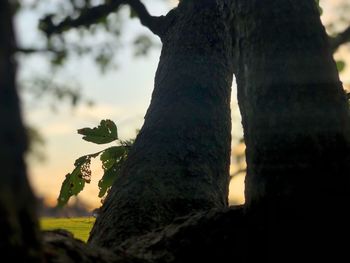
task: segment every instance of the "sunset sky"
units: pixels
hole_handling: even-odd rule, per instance
[[[28,96],[21,98],[24,103],[23,110],[26,121],[40,130],[46,139],[45,151],[47,158],[45,162],[29,161],[29,174],[32,185],[37,195],[42,196],[54,203],[59,193],[60,186],[66,174],[72,171],[74,160],[83,155],[105,149],[105,145],[99,146],[83,141],[75,131],[80,128],[96,126],[101,119],[111,119],[117,123],[121,140],[135,137],[135,131],[142,126],[144,115],[149,104],[154,81],[154,77],[161,49],[155,49],[146,57],[134,59],[130,48],[126,45],[120,51],[116,61],[118,62],[118,69],[102,76],[99,71],[89,59],[72,59],[60,76],[63,82],[73,80],[80,83],[85,96],[94,100],[96,106],[90,107],[81,104],[74,110],[64,102],[56,112],[52,111],[45,100],[39,102]],[[20,43],[24,46],[38,43],[43,40],[36,30],[38,14],[28,11],[21,14],[17,19],[17,32]],[[86,187],[80,195],[92,208],[100,205],[100,201],[97,195],[98,190],[97,183],[103,174],[100,165],[97,160],[92,166],[92,183]],[[27,79],[31,76],[47,71],[46,62],[44,57],[33,56],[21,61],[20,72],[20,79]],[[237,145],[237,140],[242,134],[237,106],[235,85],[233,85],[232,107],[233,135],[233,145]],[[137,32],[149,32],[139,24],[137,18],[126,23],[124,30],[123,43],[130,43]],[[238,202],[243,202],[244,176],[240,175],[233,179],[230,189],[230,198]],[[327,23],[336,17],[336,7],[343,0],[325,0],[321,2],[324,7],[323,20]],[[158,15],[166,13],[170,6],[159,0],[145,1],[152,14]],[[336,56],[349,60],[349,45],[340,50]],[[350,65],[341,77],[345,83],[350,83]],[[234,152],[245,150],[233,147]],[[50,0],[48,4],[56,1]]]

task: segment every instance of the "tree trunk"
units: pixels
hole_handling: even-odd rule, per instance
[[[115,183],[92,232],[90,243],[115,248],[115,255],[71,239],[58,232],[45,236],[50,249],[60,248],[68,253],[51,253],[48,262],[56,262],[60,259],[87,262],[192,262],[200,260],[223,261],[231,248],[230,243],[237,250],[233,255],[235,262],[292,262],[325,260],[330,262],[347,261],[347,244],[339,235],[346,238],[349,230],[347,213],[349,196],[349,178],[347,174],[349,162],[349,120],[347,104],[328,45],[327,38],[319,19],[314,0],[264,0],[227,1],[236,4],[234,8],[238,93],[245,134],[248,167],[246,196],[247,202],[246,209],[223,209],[227,204],[229,146],[229,101],[232,67],[230,25],[229,8],[215,1],[183,1],[179,8],[169,14],[171,26],[163,40],[164,46],[156,78],[156,85],[150,108],[146,116],[145,123],[136,141],[122,175]],[[201,210],[206,210],[186,219],[179,219],[161,230],[152,232],[156,227],[168,224],[174,217]],[[213,207],[219,210],[208,212]],[[126,238],[130,239],[118,247]],[[140,237],[146,231],[150,234]],[[12,124],[5,127],[16,127]]]
[[[232,42],[230,22],[230,10],[227,5],[230,1],[182,1],[179,6],[167,15],[166,20],[169,26],[166,33],[162,38],[163,48],[155,80],[155,86],[150,107],[147,112],[144,124],[128,157],[127,162],[120,177],[115,182],[103,206],[91,233],[90,242],[105,247],[114,247],[122,241],[134,235],[140,235],[160,226],[170,223],[175,217],[182,216],[196,211],[214,208],[222,208],[227,206],[229,175],[231,130],[230,109],[230,96],[233,72]]]
[[[41,262],[41,255],[38,234],[38,227],[34,202],[34,197],[29,187],[26,175],[26,169],[23,157],[26,147],[26,143],[25,134],[20,115],[19,104],[16,90],[15,75],[16,72],[14,58],[15,43],[12,20],[13,12],[10,5],[10,1],[0,1],[0,35],[2,39],[0,42],[0,118],[1,122],[0,137],[0,165],[1,169],[0,182],[0,245],[1,257],[10,259],[14,262]]]
[[[337,242],[337,253],[330,249],[330,240],[343,240],[334,234],[346,233],[349,229],[347,219],[350,186],[349,179],[350,151],[349,147],[350,125],[348,104],[333,60],[326,33],[321,23],[315,0],[294,1],[294,0],[236,1],[235,12],[235,25],[238,96],[243,121],[245,142],[247,146],[246,154],[248,167],[245,190],[247,211],[255,215],[256,221],[266,229],[266,245],[275,259],[292,254],[301,256],[303,250],[311,255],[311,242],[317,249],[314,255],[322,256],[327,252],[338,256],[341,242]],[[324,239],[330,233],[334,238]],[[269,262],[275,262],[270,257]]]

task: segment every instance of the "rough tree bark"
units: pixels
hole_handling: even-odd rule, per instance
[[[0,176],[0,249],[2,258],[10,259],[15,262],[41,262],[42,257],[40,248],[39,235],[34,197],[28,184],[23,156],[26,149],[26,138],[20,115],[19,103],[16,90],[15,76],[16,70],[14,54],[15,48],[15,42],[12,19],[13,10],[11,8],[10,1],[0,1],[0,34],[1,38],[0,45],[0,118],[1,122],[0,137],[0,165],[1,169]]]
[[[147,112],[144,124],[129,155],[122,173],[113,186],[103,206],[91,233],[90,243],[106,247],[115,247],[122,241],[134,235],[139,235],[169,223],[176,217],[202,210],[214,208],[223,208],[227,206],[229,174],[231,130],[230,109],[230,98],[233,70],[233,58],[229,1],[183,1],[165,17],[159,19],[159,31],[153,28],[152,32],[158,32],[163,43],[162,52],[155,79],[155,86],[150,107]]]
[[[327,198],[324,198],[323,203],[337,203],[349,194],[349,146],[350,126],[348,105],[329,46],[327,37],[319,17],[316,6],[312,0],[302,2],[288,1],[263,1],[252,0],[241,2],[237,5],[236,13],[238,18],[236,26],[237,42],[239,46],[237,71],[238,93],[243,119],[247,149],[248,174],[246,181],[246,191],[247,205],[251,206],[266,199],[281,200],[292,198],[308,205],[318,205],[320,198],[327,194]]]
[[[349,177],[350,153],[350,124],[348,104],[333,60],[328,38],[321,23],[315,1],[311,0],[296,1],[288,0],[247,0],[236,1],[235,10],[236,66],[237,70],[238,96],[243,121],[245,142],[247,146],[246,154],[248,169],[245,183],[246,207],[248,212],[254,214],[258,224],[267,230],[266,235],[267,249],[274,258],[292,254],[300,256],[304,249],[310,257],[312,250],[319,258],[331,251],[336,256],[341,249],[341,242],[334,242],[339,246],[337,250],[331,250],[324,236],[331,234],[335,240],[342,240],[333,233],[346,233],[349,229],[346,223],[350,189]],[[317,252],[310,248],[311,243],[317,247]],[[315,227],[320,224],[322,228]]]
[[[126,167],[114,186],[94,227],[90,243],[115,248],[116,255],[78,242],[61,233],[51,233],[45,238],[50,249],[60,248],[68,253],[57,253],[47,262],[163,262],[224,261],[231,247],[227,244],[233,244],[235,249],[233,255],[235,262],[252,262],[258,260],[265,262],[293,262],[327,260],[340,263],[347,256],[346,239],[349,229],[347,212],[349,197],[349,178],[347,174],[349,162],[349,120],[347,104],[325,34],[319,19],[314,0],[288,0],[184,1],[161,22],[162,28],[154,28],[161,36],[164,44],[151,105]],[[229,100],[233,57],[231,46],[231,8],[224,3],[234,3],[235,39],[238,93],[246,139],[248,168],[246,197],[247,201],[246,209],[221,209],[227,205],[228,162],[229,121]],[[20,176],[14,176],[20,186],[25,180],[22,156],[23,148],[12,148],[8,145],[18,138],[8,133],[8,127],[18,127],[17,131],[22,131],[17,107],[11,108],[17,102],[12,89],[2,87],[14,87],[14,78],[10,78],[9,85],[1,85],[0,115],[8,124],[0,132],[1,160],[5,160],[3,167],[20,167]],[[11,76],[14,72],[11,62],[3,63],[4,51],[1,55],[0,76]],[[177,220],[157,232],[154,228],[167,224],[175,217],[197,211],[196,215]],[[5,207],[16,214],[17,202],[16,206]],[[1,198],[6,195],[6,188],[2,187]],[[13,245],[4,248],[13,253]],[[146,232],[152,232],[141,237],[135,236]],[[4,150],[12,154],[7,159]],[[208,212],[213,207],[220,211]],[[12,68],[12,74],[4,71]],[[9,112],[15,115],[7,119]],[[4,201],[0,207],[3,214]]]

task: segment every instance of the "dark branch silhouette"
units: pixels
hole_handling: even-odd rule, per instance
[[[340,33],[336,36],[332,38],[331,39],[331,48],[334,53],[341,45],[342,45],[348,42],[350,42],[350,26],[344,30],[344,31]]]
[[[138,16],[140,20],[141,24],[148,28],[155,34],[161,37],[164,33],[163,28],[161,21],[166,17],[162,16],[159,17],[151,16],[145,6],[141,1],[137,0],[130,0],[126,1],[135,12]]]
[[[82,11],[80,15],[76,18],[67,17],[57,24],[53,23],[52,19],[52,15],[48,15],[41,20],[41,29],[45,32],[48,37],[55,34],[59,34],[72,28],[76,28],[82,26],[89,26],[96,23],[100,19],[118,10],[122,5],[126,4],[130,6],[138,16],[140,20],[141,24],[148,28],[155,34],[161,37],[163,31],[164,25],[160,20],[164,18],[163,16],[159,17],[151,16],[147,10],[144,4],[139,0],[118,0],[114,1],[111,1],[105,4],[102,4]]]
[[[53,49],[45,48],[27,47],[17,47],[15,50],[16,52],[29,55],[29,54],[46,53],[60,53],[64,51],[62,51]]]
[[[67,17],[57,24],[52,23],[52,15],[48,15],[41,20],[41,29],[49,36],[55,34],[59,34],[72,28],[83,26],[88,26],[96,23],[99,19],[108,15],[114,12],[122,5],[123,1],[110,1],[109,3],[96,6],[90,8],[82,11],[79,17],[75,18]]]

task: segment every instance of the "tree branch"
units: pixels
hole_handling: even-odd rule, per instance
[[[72,28],[83,26],[87,26],[91,25],[95,23],[100,19],[112,13],[118,9],[122,5],[123,1],[121,0],[114,0],[116,1],[111,1],[106,4],[102,4],[85,10],[81,12],[80,16],[76,18],[66,17],[64,20],[57,24],[52,23],[52,15],[47,16],[41,20],[41,29],[49,36],[55,34],[59,34]]]
[[[159,17],[151,16],[143,3],[139,0],[125,0],[125,2],[129,4],[131,8],[135,11],[138,16],[140,20],[141,24],[148,28],[155,34],[161,37],[163,33],[163,26],[161,22],[161,21],[164,17],[163,16]]]
[[[345,43],[350,42],[350,26],[349,26],[341,33],[340,33],[335,37],[331,38],[330,42],[332,51],[335,52],[339,47],[340,46]]]
[[[135,12],[138,16],[142,24],[143,25],[151,30],[155,34],[160,36],[162,33],[164,27],[160,21],[164,17],[155,17],[150,15],[143,3],[139,0],[116,0],[108,2],[107,4],[102,4],[82,11],[80,15],[76,18],[67,17],[58,24],[54,24],[52,20],[52,15],[47,16],[41,20],[41,29],[45,32],[48,37],[54,34],[59,34],[72,28],[76,28],[82,26],[89,26],[95,23],[100,19],[116,11],[120,6],[124,4],[128,4]]]
[[[239,169],[239,170],[235,172],[232,174],[230,174],[230,179],[231,179],[236,176],[242,173],[246,173],[247,171],[247,169]]]
[[[60,53],[64,51],[61,51],[52,49],[40,48],[28,48],[18,47],[15,49],[15,53],[16,52],[28,55],[32,54],[43,53]]]

